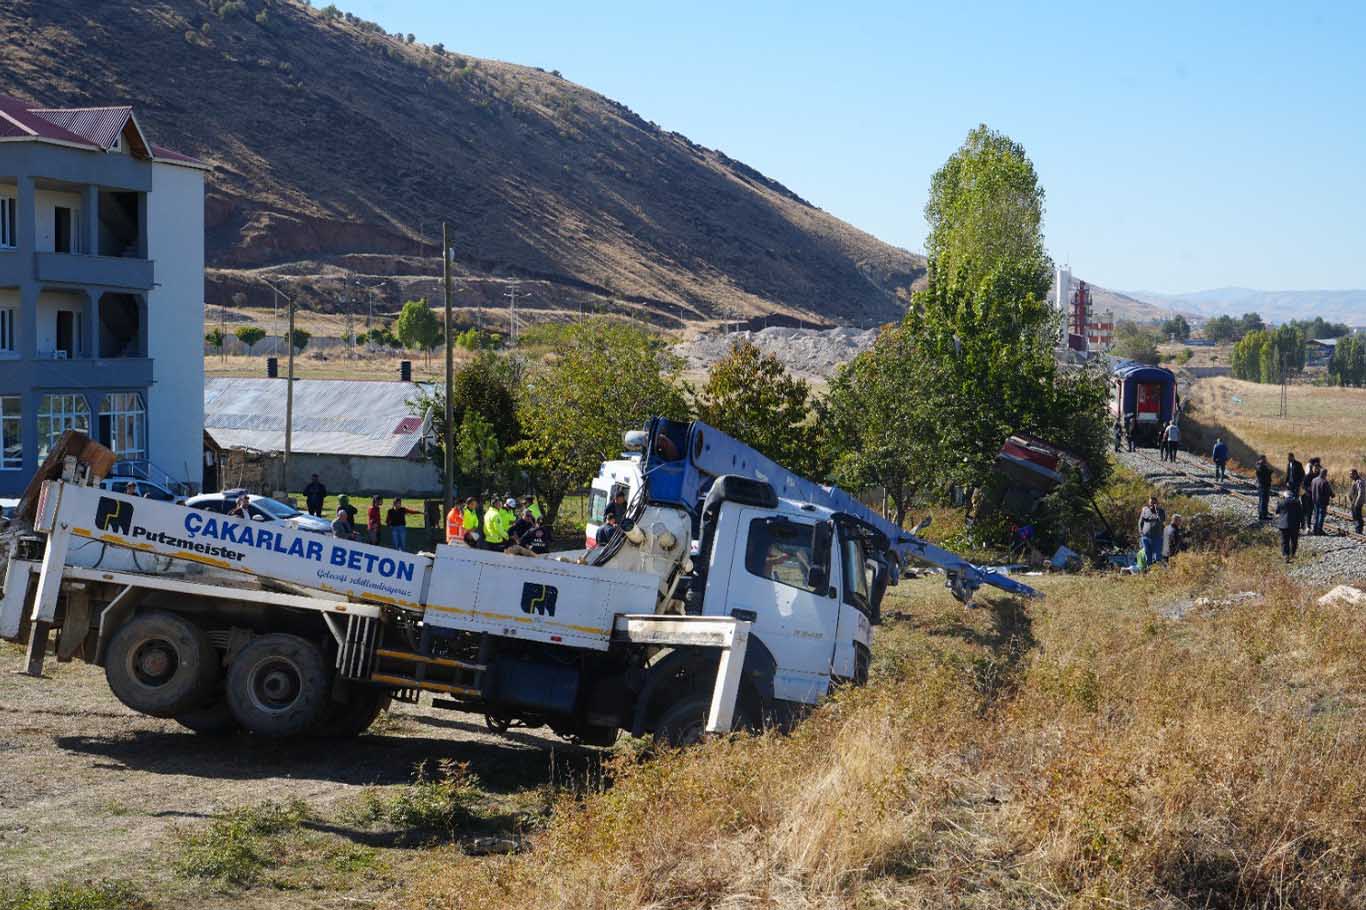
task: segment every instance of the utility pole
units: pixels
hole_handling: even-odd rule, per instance
[[[514,282],[504,296],[510,298],[510,329],[509,338],[512,345],[515,346],[517,333],[516,318],[516,308],[517,284]]]
[[[292,447],[292,422],[295,363],[295,347],[294,343],[295,331],[295,309],[293,297],[288,297],[288,334],[287,343],[288,357],[286,403],[285,442],[283,461],[283,484],[287,493],[289,484],[289,463]]]
[[[225,347],[226,328],[225,317],[225,307],[220,304],[220,342],[219,346],[220,350],[220,361],[225,364],[226,360]]]
[[[444,416],[445,422],[443,494],[444,514],[449,512],[453,506],[454,435],[453,418],[453,350],[451,282],[450,269],[451,250],[449,243],[447,223],[442,221],[442,266],[444,299],[445,371]]]

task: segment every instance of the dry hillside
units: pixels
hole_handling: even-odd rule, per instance
[[[7,58],[0,91],[54,105],[134,104],[143,125],[157,141],[213,163],[207,203],[210,304],[244,290],[252,303],[267,304],[261,269],[288,278],[312,305],[334,309],[369,293],[344,289],[347,275],[375,288],[380,307],[393,309],[407,296],[437,293],[439,219],[453,223],[460,307],[503,306],[507,281],[520,278],[529,309],[626,311],[671,326],[774,314],[826,324],[896,316],[899,294],[923,273],[923,259],[877,240],[807,203],[787,188],[717,150],[704,148],[553,72],[457,54],[292,0],[13,0],[0,6]]]

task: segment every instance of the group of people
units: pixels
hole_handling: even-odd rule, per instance
[[[486,510],[481,496],[470,496],[462,502],[457,501],[447,514],[445,539],[448,544],[463,543],[472,547],[504,551],[517,546],[533,553],[547,553],[551,535],[543,520],[542,508],[533,495],[524,496],[520,502],[509,493],[491,500]],[[383,496],[372,496],[363,530],[358,524],[358,508],[350,503],[348,496],[341,494],[332,524],[333,536],[348,540],[356,540],[406,550],[408,516],[422,511],[405,505],[402,497],[394,497],[386,509]],[[327,489],[315,473],[303,490],[308,514],[322,516]]]
[[[1337,494],[1330,479],[1328,470],[1317,457],[1310,458],[1307,467],[1295,457],[1294,453],[1289,453],[1285,474],[1285,485],[1276,504],[1274,517],[1269,509],[1273,483],[1273,470],[1264,455],[1259,458],[1256,469],[1256,476],[1259,492],[1259,517],[1263,520],[1274,519],[1281,536],[1283,558],[1289,563],[1297,554],[1300,534],[1306,532],[1314,536],[1324,536],[1324,524],[1329,506]],[[1363,509],[1366,505],[1366,479],[1353,467],[1347,476],[1350,482],[1347,498],[1356,532],[1363,533]]]
[[[550,541],[550,532],[544,521],[543,510],[533,495],[524,496],[520,501],[509,493],[500,498],[491,498],[487,509],[482,508],[481,496],[470,496],[462,503],[456,502],[446,515],[446,543],[451,544],[461,542],[471,547],[509,552],[540,554],[547,552]]]
[[[1125,446],[1129,452],[1135,451],[1137,423],[1134,414],[1126,414],[1122,420],[1117,416],[1112,426],[1114,451],[1118,453]],[[1177,461],[1176,453],[1180,446],[1181,432],[1177,422],[1173,420],[1164,424],[1160,429],[1158,435],[1158,445],[1161,461]]]
[[[1144,567],[1168,560],[1188,547],[1188,534],[1181,514],[1173,514],[1168,521],[1165,510],[1161,507],[1157,496],[1153,494],[1140,512],[1138,523],[1141,563]]]

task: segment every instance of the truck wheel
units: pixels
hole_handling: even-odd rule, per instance
[[[212,694],[219,677],[219,656],[201,627],[173,613],[157,611],[139,614],[120,627],[109,642],[105,664],[106,678],[111,690],[120,701],[135,711],[155,717],[173,717],[204,703]]]
[[[322,718],[330,694],[330,679],[318,649],[303,638],[286,634],[269,634],[253,640],[237,654],[229,669],[226,688],[227,700],[233,715],[244,728],[259,735],[282,737],[306,733]]]
[[[654,735],[657,740],[675,748],[683,748],[697,744],[704,738],[707,719],[710,709],[711,697],[702,695],[690,695],[681,699],[668,708],[660,717],[655,726]]]
[[[182,726],[198,734],[208,736],[227,736],[240,732],[241,727],[233,715],[225,697],[220,693],[207,704],[193,710],[175,715],[174,720]]]
[[[350,700],[344,703],[330,700],[324,709],[322,718],[312,731],[313,735],[324,737],[354,737],[364,733],[389,706],[391,699],[388,691],[380,688],[353,686],[350,692]]]

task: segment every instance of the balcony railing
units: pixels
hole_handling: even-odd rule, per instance
[[[142,291],[150,291],[154,282],[154,260],[61,253],[35,252],[35,276],[39,281],[66,284],[92,285]]]
[[[64,360],[38,359],[29,362],[24,366],[31,376],[33,387],[50,389],[69,388],[143,388],[151,385],[153,380],[153,359],[145,357],[103,358],[78,358]]]

